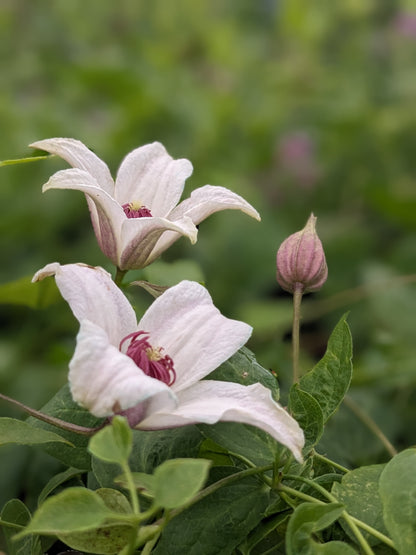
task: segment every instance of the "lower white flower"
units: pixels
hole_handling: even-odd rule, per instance
[[[80,264],[62,265],[53,263],[36,272],[33,282],[54,274],[58,286],[80,324],[75,352],[70,362],[69,381],[73,399],[99,418],[124,413],[133,428],[145,430],[163,429],[198,423],[212,424],[221,421],[241,422],[260,428],[291,450],[298,460],[302,459],[301,450],[304,443],[303,433],[297,422],[273,399],[269,390],[259,383],[248,386],[230,382],[203,379],[245,344],[253,331],[249,325],[223,316],[214,305],[208,291],[197,282],[184,281],[170,288],[155,300],[138,323],[130,303],[105,270]]]

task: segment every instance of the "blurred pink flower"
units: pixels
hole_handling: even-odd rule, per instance
[[[282,136],[279,141],[277,149],[278,161],[281,170],[295,180],[301,185],[305,187],[310,187],[314,185],[319,176],[319,171],[316,160],[315,151],[315,146],[309,134],[304,131],[295,131]]]

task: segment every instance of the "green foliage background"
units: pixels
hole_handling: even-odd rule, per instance
[[[260,224],[239,213],[222,212],[201,223],[198,243],[192,247],[183,239],[163,257],[168,263],[179,258],[195,261],[217,305],[226,315],[248,321],[255,327],[250,346],[261,364],[277,373],[284,398],[290,383],[290,300],[275,283],[275,252],[283,239],[303,226],[312,210],[318,217],[318,231],[325,247],[330,276],[321,293],[305,297],[302,369],[307,370],[322,356],[332,326],[347,309],[353,334],[355,370],[351,395],[399,448],[416,442],[416,368],[415,325],[416,195],[415,182],[416,4],[409,0],[314,0],[239,0],[194,2],[190,0],[120,0],[116,3],[100,0],[3,0],[0,5],[0,86],[0,159],[30,156],[27,144],[45,137],[64,136],[81,139],[116,171],[122,157],[135,147],[156,140],[163,142],[172,156],[191,159],[195,172],[187,182],[185,193],[207,183],[227,186],[252,202],[263,216]],[[86,262],[112,269],[96,245],[84,198],[74,191],[51,191],[42,197],[41,186],[53,172],[68,166],[57,158],[34,163],[0,168],[0,284],[30,276],[47,262]],[[25,306],[25,297],[3,293],[0,317],[0,390],[38,409],[66,380],[67,363],[73,352],[77,325],[63,301],[38,311]],[[322,450],[343,464],[357,465],[386,461],[383,447],[347,408],[342,407],[330,422],[321,443]],[[25,491],[30,496],[55,462],[19,448],[2,450],[4,484],[0,489],[6,499]],[[141,311],[151,299],[134,291],[131,297]],[[196,269],[185,265],[181,277],[194,277]],[[19,414],[2,404],[1,414]]]

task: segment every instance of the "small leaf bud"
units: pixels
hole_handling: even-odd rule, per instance
[[[276,277],[278,282],[283,289],[292,293],[295,289],[299,289],[304,293],[318,291],[327,279],[328,271],[322,244],[315,230],[315,226],[317,218],[311,214],[305,226],[302,230],[291,235],[282,243],[277,253],[277,273]]]

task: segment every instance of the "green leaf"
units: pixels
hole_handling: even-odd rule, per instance
[[[17,540],[13,539],[16,534],[16,527],[9,527],[3,524],[2,529],[3,534],[6,541],[8,552],[7,550],[8,555],[42,555],[43,550],[38,536],[25,537]],[[1,515],[1,521],[24,527],[30,522],[30,513],[26,506],[19,499],[12,499],[4,506]]]
[[[256,427],[240,423],[226,422],[220,422],[213,425],[200,424],[198,427],[206,437],[212,440],[219,445],[225,448],[230,452],[242,455],[256,465],[261,466],[272,463],[275,459],[281,448],[279,445],[270,435]]]
[[[87,427],[97,427],[102,424],[103,420],[95,417],[85,409],[81,408],[78,404],[73,401],[68,384],[65,384],[58,392],[40,411],[44,413],[61,419],[65,421]],[[91,457],[87,450],[89,437],[64,430],[60,430],[60,435],[65,438],[73,444],[75,448],[62,444],[43,444],[42,449],[67,465],[84,470],[91,470]],[[34,427],[55,432],[57,427],[31,417],[26,421]]]
[[[109,522],[97,528],[89,531],[58,534],[58,538],[70,547],[81,551],[92,552],[98,554],[109,555],[120,552],[125,545],[129,542],[134,531],[133,527],[128,524],[124,524]],[[114,513],[121,515],[129,515],[132,511],[129,503],[124,495],[113,489],[103,488],[95,492],[102,500],[107,508]]]
[[[104,428],[95,434],[91,439],[88,448],[91,454],[100,459],[106,462],[119,464],[123,466],[127,463],[132,449],[132,433],[126,419],[120,416],[115,416],[112,420],[111,425]]]
[[[208,379],[238,383],[244,385],[250,385],[256,383],[260,383],[271,390],[273,398],[277,401],[279,398],[279,387],[276,379],[271,372],[262,367],[257,361],[254,354],[245,347],[243,347],[215,370],[206,377]]]
[[[155,503],[159,506],[167,509],[171,509],[179,507],[185,504],[193,498],[197,492],[201,489],[207,478],[211,461],[200,459],[173,459],[163,463],[154,471],[154,481]]]
[[[6,283],[0,285],[0,303],[4,304],[23,305],[28,307],[37,309],[47,307],[60,299],[60,295],[54,280],[44,280],[36,284],[31,283],[32,275],[10,282]]]
[[[383,514],[385,525],[391,536],[400,555],[414,555],[416,549],[416,449],[412,448],[404,451],[395,456],[386,466],[380,477],[380,495],[383,505]]]
[[[317,400],[310,394],[300,389],[298,385],[294,384],[290,390],[289,403],[289,411],[303,429],[305,437],[305,441],[304,452],[307,453],[319,440],[324,430],[323,414],[320,406]]]
[[[202,555],[229,555],[237,545],[241,543],[260,521],[269,501],[269,491],[257,478],[246,478],[223,487],[199,501],[172,519],[163,531],[161,538],[154,551],[154,555]],[[220,468],[212,469],[211,475],[215,476],[215,472],[220,473]],[[231,469],[227,466],[226,471],[229,475]]]
[[[43,488],[38,498],[38,505],[41,505],[50,494],[58,487],[64,483],[74,478],[78,477],[80,484],[81,480],[80,476],[83,471],[73,468],[69,468],[53,476]]]
[[[31,445],[55,442],[62,442],[73,447],[73,445],[67,440],[56,433],[37,428],[31,425],[27,422],[7,417],[0,417],[0,445],[11,444]]]
[[[386,465],[380,464],[378,465],[365,466],[351,471],[344,475],[340,483],[334,483],[332,487],[332,492],[339,502],[344,504],[349,514],[355,517],[384,534],[387,534],[382,515],[382,504],[379,492],[379,478]],[[362,532],[365,538],[372,546],[380,542],[378,539],[362,530]],[[355,536],[350,531],[349,527],[341,520],[341,524],[348,535],[355,540]]]
[[[18,537],[22,537],[30,534],[55,535],[73,532],[79,532],[97,528],[113,516],[113,511],[107,508],[101,497],[97,493],[85,488],[79,487],[69,488],[58,494],[47,499],[44,504],[39,507],[26,529],[19,533]]]
[[[305,391],[314,397],[318,402],[321,408],[325,423],[338,407],[342,401],[350,385],[352,374],[352,343],[351,334],[346,319],[346,315],[344,315],[336,326],[329,339],[327,349],[324,356],[311,371],[304,375],[300,380],[299,386],[301,390]]]
[[[321,554],[330,555],[356,555],[355,550],[347,544],[342,542],[336,541],[325,543],[319,543],[314,538],[315,535],[329,526],[339,519],[344,509],[343,505],[335,503],[331,503],[324,505],[319,505],[315,503],[303,503],[296,508],[291,517],[288,524],[286,536],[286,551],[287,555],[298,555],[302,554],[309,555]]]

